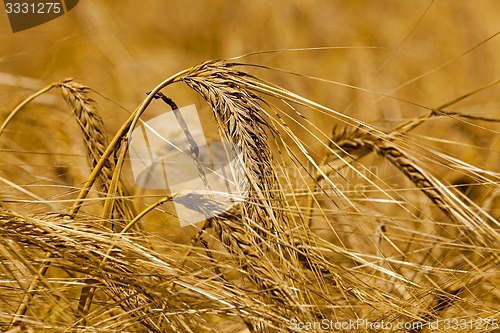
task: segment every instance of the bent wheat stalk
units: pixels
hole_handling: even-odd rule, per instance
[[[94,106],[94,101],[88,96],[89,88],[76,82],[70,80],[66,80],[60,84],[63,97],[70,106],[76,118],[82,133],[89,162],[91,169],[95,168],[109,144],[105,134],[105,128],[102,119],[97,113]],[[113,202],[116,202],[113,218],[119,220],[129,220],[133,218],[134,212],[133,206],[122,197],[126,196],[119,181],[112,193],[119,197]],[[101,195],[107,195],[109,191],[114,169],[115,168],[113,159],[107,158],[104,162],[96,182]]]
[[[451,219],[462,225],[479,237],[482,245],[487,246],[500,241],[500,234],[487,223],[484,218],[474,211],[460,200],[456,194],[439,180],[427,172],[420,166],[416,160],[412,158],[394,143],[392,139],[370,133],[363,133],[357,131],[350,133],[345,133],[333,139],[336,143],[344,152],[348,153],[353,150],[366,149],[373,150],[385,158],[401,170],[406,177],[411,181],[442,211]]]
[[[291,219],[285,210],[286,202],[280,191],[274,191],[279,181],[274,169],[266,132],[267,127],[263,109],[259,103],[263,101],[245,85],[240,83],[248,74],[235,70],[231,65],[218,61],[204,63],[192,70],[180,79],[201,95],[210,105],[224,140],[237,146],[242,155],[238,162],[242,170],[237,170],[238,192],[248,193],[238,208],[238,214],[232,214],[233,219],[220,216],[214,217],[211,222],[221,240],[240,263],[248,278],[263,290],[271,294],[271,298],[300,309],[303,295],[294,292],[293,270],[298,262],[297,254],[289,248],[280,248],[276,242],[281,239],[288,244],[293,244],[287,237],[287,231],[291,226]],[[208,212],[202,211],[210,208],[210,203],[191,198],[196,204],[191,205],[191,209],[200,210],[208,217]],[[268,264],[276,260],[282,264],[279,270]],[[242,216],[242,220],[234,220],[234,216]],[[189,199],[184,203],[189,206]]]
[[[304,321],[313,319],[319,314],[304,307],[314,297],[313,293],[326,293],[321,289],[325,280],[345,294],[349,294],[359,301],[376,307],[387,295],[372,289],[361,290],[359,282],[343,273],[341,268],[328,263],[315,244],[314,238],[303,221],[294,217],[290,206],[283,196],[268,142],[267,133],[278,136],[277,127],[269,127],[275,120],[271,118],[261,105],[266,103],[261,95],[268,94],[284,101],[311,105],[316,108],[323,108],[287,91],[271,85],[235,68],[237,64],[226,63],[222,61],[211,61],[194,68],[179,79],[184,82],[200,94],[210,105],[223,138],[237,146],[242,152],[240,161],[243,171],[240,187],[248,190],[245,200],[230,211],[210,218],[210,212],[218,211],[216,203],[208,199],[191,194],[185,195],[179,202],[205,215],[221,241],[235,258],[250,281],[263,290],[271,291],[269,301],[285,304],[288,309],[294,308]],[[313,287],[296,284],[302,279],[306,279],[299,267],[303,267],[314,272],[319,286],[316,291]],[[278,125],[292,135],[286,125],[278,116]],[[405,279],[397,277],[406,283]]]
[[[69,79],[62,82],[52,84],[43,89],[26,99],[15,108],[9,115],[0,128],[0,133],[23,107],[37,97],[47,92],[55,87],[59,87],[66,102],[70,105],[79,125],[84,140],[90,167],[94,168],[98,163],[108,146],[103,121],[97,113],[94,106],[94,101],[88,96],[89,88]],[[112,219],[125,221],[132,219],[135,214],[133,206],[122,198],[126,196],[119,181],[113,189],[113,194],[118,196],[117,203],[112,210],[115,212]],[[100,195],[108,195],[110,185],[114,168],[113,161],[109,158],[103,160],[103,164],[98,177],[98,184]],[[26,312],[28,299],[26,297],[20,304],[17,314],[14,318],[20,318]],[[37,276],[44,276],[49,266],[49,261],[45,261],[40,268]],[[38,278],[35,278],[29,288],[30,292],[26,294],[28,296],[31,291],[36,290],[38,283]],[[49,260],[52,255],[48,254],[46,259]]]

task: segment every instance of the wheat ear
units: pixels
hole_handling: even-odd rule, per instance
[[[98,114],[95,107],[95,103],[89,96],[90,89],[86,86],[71,80],[66,80],[60,84],[61,91],[64,98],[73,111],[83,136],[90,167],[95,168],[109,144],[105,134],[106,130],[102,119]],[[109,191],[115,165],[113,158],[107,158],[104,163],[100,172],[96,180],[99,192],[103,195],[107,195]],[[118,196],[116,208],[117,212],[114,217],[125,221],[133,218],[134,214],[131,204],[121,198],[126,195],[123,190],[121,184],[117,184],[116,195]]]
[[[489,217],[484,218],[465,203],[454,190],[443,183],[436,177],[427,172],[423,166],[414,158],[413,158],[394,142],[393,138],[388,138],[383,135],[370,133],[372,132],[364,133],[357,131],[352,132],[344,132],[332,139],[339,148],[344,153],[356,152],[364,150],[370,150],[376,152],[394,165],[438,207],[443,213],[468,231],[467,237],[468,241],[476,244],[488,248],[500,240],[500,235],[487,221]]]
[[[235,259],[249,281],[266,293],[270,302],[295,309],[304,316],[304,320],[313,318],[311,311],[305,311],[301,304],[306,304],[307,292],[301,293],[296,285],[297,277],[297,269],[300,265],[299,257],[293,245],[293,237],[290,231],[294,229],[295,224],[289,214],[283,192],[279,190],[279,181],[273,164],[267,131],[270,120],[264,118],[266,114],[259,103],[264,103],[260,97],[250,89],[249,75],[236,69],[234,65],[219,61],[211,61],[194,68],[180,79],[202,96],[210,106],[223,139],[235,145],[241,153],[239,162],[241,169],[237,177],[240,182],[237,186],[247,192],[242,202],[229,213],[211,218],[210,222],[222,242]],[[210,207],[209,211],[218,211],[210,200],[192,197],[186,203],[190,208],[202,212]]]
[[[306,309],[302,306],[314,299],[313,293],[326,293],[324,279],[344,294],[349,294],[360,301],[376,306],[386,295],[363,288],[354,287],[360,283],[355,278],[346,276],[341,267],[330,265],[315,244],[315,239],[305,224],[295,220],[291,213],[291,208],[285,199],[276,173],[278,169],[272,167],[273,159],[268,142],[267,133],[278,136],[277,128],[268,126],[273,122],[260,104],[265,104],[260,94],[267,94],[288,101],[295,101],[296,96],[286,90],[278,88],[236,69],[236,64],[226,63],[222,61],[211,61],[194,68],[180,79],[199,93],[210,105],[219,128],[225,140],[235,144],[242,152],[243,177],[241,177],[242,187],[248,189],[248,193],[243,202],[229,212],[210,218],[210,212],[218,211],[217,202],[190,193],[176,200],[192,209],[204,213],[220,239],[252,282],[262,290],[267,290],[271,301],[285,304],[289,309],[293,308],[306,321],[320,315],[316,310]],[[314,272],[319,288],[315,290],[311,285],[297,285],[298,281],[309,281],[301,267]],[[280,125],[287,130],[286,123]],[[278,269],[273,262],[279,263]]]

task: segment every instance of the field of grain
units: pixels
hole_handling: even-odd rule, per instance
[[[380,332],[495,332],[500,330],[500,60],[500,4],[493,0],[471,1],[425,0],[411,1],[246,1],[108,1],[86,0],[58,19],[25,31],[12,33],[5,12],[0,15],[0,330],[8,332]],[[158,143],[144,139],[151,155],[160,156],[138,177],[137,148],[144,133],[153,133]],[[206,160],[226,165],[223,178]],[[187,117],[187,108],[194,110],[200,126]],[[175,163],[187,160],[193,173]],[[193,189],[193,178],[204,188]]]

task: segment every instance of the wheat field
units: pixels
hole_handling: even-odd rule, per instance
[[[500,332],[500,80],[499,39],[500,5],[495,1],[465,2],[443,1],[326,1],[192,1],[143,2],[87,0],[63,17],[28,31],[12,34],[5,25],[0,29],[0,233],[0,330],[7,332],[426,332]],[[160,178],[138,178],[136,154],[140,134],[150,131],[161,143],[148,153],[161,155]],[[223,184],[235,191],[221,192],[205,159],[223,159],[212,150],[207,152],[200,140],[208,146],[219,144],[233,150]],[[167,166],[187,160],[204,189],[196,191],[185,182],[166,176]],[[180,110],[195,109],[203,136]],[[175,176],[184,179],[188,170],[180,168]],[[196,215],[196,223],[185,222]]]

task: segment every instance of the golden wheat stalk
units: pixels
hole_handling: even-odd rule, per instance
[[[356,132],[351,133],[345,132],[332,140],[341,148],[343,153],[347,153],[364,149],[368,149],[376,152],[385,158],[393,164],[411,181],[442,211],[451,219],[463,226],[472,233],[473,237],[478,237],[481,244],[487,246],[500,240],[500,234],[486,222],[492,217],[481,215],[485,212],[476,212],[471,207],[467,206],[451,188],[429,173],[419,164],[417,160],[411,157],[400,147],[394,143],[392,139],[377,134]]]
[[[97,113],[94,105],[95,103],[89,96],[90,88],[71,80],[66,80],[60,84],[61,91],[64,98],[71,108],[76,118],[84,139],[86,149],[90,167],[95,168],[109,144],[105,135],[106,131],[102,118]],[[125,194],[119,181],[111,194],[118,196],[115,207],[116,211],[114,218],[120,220],[129,220],[133,218],[133,210],[131,205],[124,199]],[[113,178],[113,172],[115,168],[113,158],[108,158],[104,162],[101,170],[97,179],[97,183],[98,189],[102,196],[106,196],[110,190],[111,179]]]
[[[55,87],[61,88],[62,94],[67,103],[70,105],[79,125],[84,140],[90,167],[94,168],[98,163],[102,155],[108,146],[103,121],[97,113],[94,106],[94,102],[88,95],[89,91],[88,87],[75,82],[70,79],[59,83],[55,83],[43,89],[26,99],[15,109],[10,114],[1,126],[0,133],[23,107],[37,97]],[[114,212],[112,216],[115,221],[121,220],[126,221],[133,218],[134,214],[134,210],[130,203],[124,200],[124,194],[119,181],[112,182],[112,178],[114,169],[113,161],[108,157],[104,162],[98,177],[98,184],[101,195],[108,195],[109,191],[112,196],[119,196],[116,200],[116,204],[112,205],[111,211]],[[25,298],[20,304],[15,318],[21,318],[27,310],[27,305],[29,294],[36,290],[39,278],[45,275],[49,266],[49,259],[53,256],[49,253],[46,260],[40,268],[37,275],[32,282],[29,288]],[[111,201],[115,203],[115,200],[111,199],[105,203],[107,204]],[[113,182],[115,186],[109,187]]]
[[[59,84],[63,97],[70,106],[76,118],[84,140],[90,167],[94,169],[108,145],[108,141],[105,135],[105,129],[104,124],[101,118],[97,113],[94,105],[95,103],[88,95],[89,91],[88,87],[70,80],[66,80]],[[107,224],[111,219],[113,227],[119,221],[125,222],[133,218],[134,212],[133,206],[124,199],[125,195],[118,176],[113,177],[116,170],[112,159],[108,158],[104,164],[97,180],[98,189],[102,196],[108,196],[104,206],[104,211],[110,211],[103,216],[103,223]],[[95,288],[93,287],[83,287],[80,303],[79,311],[84,316],[86,315],[90,306]]]
[[[92,285],[100,288],[109,296],[114,303],[105,303],[100,306],[105,307],[110,305],[122,308],[125,315],[130,317],[127,321],[135,320],[152,332],[163,332],[173,330],[182,330],[188,325],[193,328],[202,324],[203,320],[196,309],[206,302],[209,309],[215,314],[227,313],[231,314],[238,313],[246,318],[251,318],[255,321],[264,318],[269,321],[280,316],[272,309],[266,309],[267,313],[260,313],[262,307],[244,295],[250,291],[243,291],[225,281],[208,281],[203,277],[182,269],[172,260],[161,254],[138,244],[133,236],[124,233],[118,237],[110,230],[84,219],[76,221],[66,215],[56,214],[45,214],[33,216],[26,216],[2,209],[0,213],[0,231],[4,236],[0,242],[0,246],[11,244],[8,252],[3,248],[3,254],[8,253],[19,258],[28,263],[34,261],[42,252],[49,251],[53,254],[51,259],[52,267],[83,273],[90,277]],[[41,285],[50,291],[52,299],[50,304],[56,304],[71,317],[66,320],[74,322],[74,329],[82,329],[79,311],[74,311],[71,300],[63,293],[59,292],[48,279],[41,277]],[[168,292],[165,287],[169,280],[175,278],[176,292]],[[30,295],[30,301],[35,306],[40,301],[36,296],[39,291]],[[163,310],[160,305],[168,299],[168,305]],[[30,273],[36,275],[37,269],[32,267]],[[105,325],[94,320],[92,325]],[[179,245],[171,244],[174,248],[183,249]],[[21,317],[20,324],[25,319]]]
[[[294,285],[293,272],[298,263],[298,257],[291,247],[279,247],[280,241],[292,244],[287,235],[287,230],[292,229],[286,208],[286,202],[281,192],[276,190],[279,181],[274,169],[266,131],[267,127],[263,109],[259,103],[261,99],[244,85],[238,82],[245,79],[248,75],[223,62],[215,61],[205,63],[193,69],[181,78],[183,82],[199,93],[210,105],[224,140],[235,145],[241,153],[239,163],[241,170],[236,170],[239,183],[237,187],[239,191],[248,193],[237,207],[237,212],[230,214],[228,218],[223,215],[212,218],[211,223],[219,237],[236,260],[248,279],[271,296],[271,301],[281,303],[295,308],[300,312],[304,297],[295,291]],[[220,211],[211,201],[188,194],[184,203],[192,209],[200,211],[208,217],[210,212]],[[275,265],[280,262],[279,270]]]
[[[354,287],[360,282],[346,275],[339,266],[330,265],[314,244],[313,238],[305,223],[295,221],[288,204],[284,198],[277,175],[276,162],[272,159],[266,131],[279,135],[275,127],[268,127],[274,120],[265,118],[268,114],[259,103],[264,103],[259,93],[265,93],[289,101],[307,103],[305,99],[300,99],[283,89],[279,89],[236,69],[234,64],[217,61],[211,61],[194,68],[180,79],[199,93],[210,105],[222,135],[228,141],[238,146],[242,153],[242,164],[244,168],[243,187],[249,190],[244,202],[240,204],[238,208],[210,219],[211,226],[215,229],[218,236],[253,282],[264,290],[271,290],[280,303],[287,304],[287,308],[294,308],[304,321],[318,315],[315,310],[304,310],[303,306],[312,298],[311,294],[325,292],[306,286],[297,287],[296,282],[290,283],[285,277],[291,276],[295,281],[301,280],[306,273],[297,268],[302,267],[315,272],[318,286],[329,280],[330,285],[364,303],[371,304],[375,307],[387,298],[386,294],[366,288]],[[216,203],[205,198],[197,197],[193,194],[188,194],[177,200],[190,208],[206,214],[219,210]],[[281,121],[280,126],[286,129],[286,124]],[[286,250],[279,251],[280,246]]]
[[[100,285],[120,306],[152,331],[159,332],[164,331],[155,325],[157,315],[151,309],[158,302],[142,286],[127,279],[135,276],[127,260],[135,256],[129,252],[128,254],[121,248],[117,246],[117,242],[105,234],[111,235],[111,231],[93,224],[76,223],[70,217],[59,214],[46,214],[34,216],[23,216],[10,211],[2,210],[0,214],[0,229],[7,240],[13,241],[14,244],[45,251],[51,253],[50,261],[53,267],[59,267],[82,272],[93,277],[85,282],[91,281],[95,285]],[[51,283],[42,274],[39,278],[43,286],[51,290],[51,295],[60,297],[59,301],[54,299],[54,305],[64,299],[66,310],[71,309],[71,301],[55,290]],[[104,260],[109,262],[106,268],[101,264]],[[32,266],[31,273],[38,274],[37,270]],[[78,268],[79,264],[85,263],[84,267]],[[34,297],[34,294],[29,294],[30,300]],[[135,284],[134,288],[124,287]],[[22,322],[24,318],[18,318],[18,322]],[[75,325],[81,324],[77,319]]]

